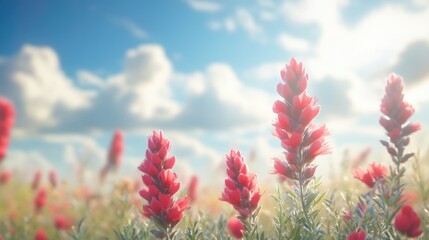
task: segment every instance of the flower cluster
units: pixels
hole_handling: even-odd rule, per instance
[[[10,132],[15,120],[15,113],[14,108],[11,102],[4,98],[0,97],[0,163],[6,155],[9,142]]]
[[[228,176],[225,180],[225,188],[220,199],[221,200],[229,203],[237,210],[241,217],[245,219],[250,217],[257,208],[261,195],[260,190],[256,187],[257,181],[255,173],[248,172],[247,166],[244,161],[244,160],[239,151],[231,150],[229,155],[226,156],[226,163],[227,167],[226,172]]]
[[[386,147],[394,162],[397,164],[405,162],[415,154],[410,153],[403,155],[404,147],[408,145],[410,141],[409,135],[419,130],[420,128],[420,124],[415,122],[415,123],[408,122],[409,118],[413,115],[414,109],[409,103],[404,101],[403,89],[404,89],[403,79],[395,74],[392,74],[388,77],[385,89],[385,95],[382,99],[380,109],[383,115],[381,117],[379,121],[381,125],[386,131],[390,141],[390,143],[383,140],[380,142]]]
[[[308,77],[301,63],[297,63],[293,57],[281,72],[281,77],[284,82],[277,85],[277,92],[284,99],[278,100],[274,103],[273,110],[277,115],[278,121],[274,124],[275,128],[275,135],[281,140],[281,144],[285,151],[286,162],[279,159],[274,159],[274,164],[275,172],[290,179],[303,181],[311,178],[315,174],[316,167],[311,164],[318,155],[327,154],[331,152],[325,140],[325,136],[329,133],[324,125],[316,126],[310,123],[319,113],[320,107],[316,105],[316,99],[307,95],[306,92]]]
[[[192,202],[196,200],[197,198],[197,189],[199,180],[197,175],[193,175],[190,180],[188,188],[188,194]]]
[[[183,217],[183,212],[191,207],[189,207],[190,198],[186,197],[176,200],[174,194],[180,189],[180,184],[177,179],[177,175],[171,170],[175,163],[175,156],[168,157],[167,155],[170,148],[170,142],[162,136],[162,132],[154,132],[148,139],[148,148],[146,152],[146,157],[143,162],[138,168],[143,173],[142,180],[146,187],[138,193],[148,202],[143,206],[144,216],[145,216],[151,219],[161,228],[160,230],[164,237]]]
[[[356,179],[358,179],[367,185],[368,187],[373,188],[376,182],[377,182],[386,177],[387,173],[387,169],[386,167],[376,163],[372,163],[369,167],[365,172],[359,169],[354,171],[353,174]]]

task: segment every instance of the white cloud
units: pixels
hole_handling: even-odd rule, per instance
[[[125,64],[125,78],[127,89],[135,94],[135,100],[130,107],[131,112],[140,115],[144,118],[153,118],[155,117],[168,118],[177,114],[179,110],[179,106],[175,101],[171,100],[171,91],[169,85],[169,81],[172,74],[172,66],[162,47],[158,45],[143,45],[137,48],[129,50],[126,55]]]
[[[273,100],[269,94],[261,90],[243,85],[229,65],[221,63],[209,65],[204,75],[206,84],[204,92],[191,97],[183,107],[183,111],[178,116],[176,120],[180,127],[192,127],[198,129],[221,129],[254,127],[263,124],[269,124],[272,116],[271,107]]]
[[[10,98],[15,104],[18,111],[18,127],[24,127],[34,130],[46,126],[52,126],[58,123],[58,116],[55,114],[58,109],[74,110],[86,108],[88,107],[93,94],[89,92],[81,90],[75,87],[70,79],[66,77],[61,68],[58,57],[54,50],[48,47],[36,47],[25,44],[16,56],[6,60],[0,64],[1,73],[0,94]]]
[[[252,37],[256,37],[260,38],[263,33],[263,27],[259,24],[257,22],[251,12],[243,8],[238,8],[235,12],[235,14],[231,16],[224,18],[223,21],[209,21],[209,28],[213,30],[219,30],[223,29],[229,32],[234,32],[239,29],[241,29],[248,33]]]
[[[144,39],[148,38],[149,34],[144,30],[140,27],[134,22],[129,19],[117,19],[116,22],[122,27],[126,30],[137,39]]]
[[[262,27],[258,24],[256,22],[253,16],[248,10],[244,9],[237,9],[236,14],[236,18],[237,24],[252,35],[254,36],[262,32]]]
[[[287,34],[286,33],[282,33],[277,37],[277,41],[280,46],[286,51],[291,52],[304,52],[308,51],[310,47],[308,42],[304,39],[295,37]]]
[[[265,21],[271,21],[276,20],[277,17],[276,14],[271,11],[268,11],[264,10],[259,13],[260,18]]]
[[[89,71],[83,70],[79,70],[77,73],[77,78],[80,83],[81,84],[85,86],[91,86],[100,87],[104,86],[104,82],[101,78],[94,74]]]
[[[188,0],[186,1],[191,8],[197,11],[208,12],[216,12],[222,9],[222,5],[218,3],[212,1],[204,0]]]

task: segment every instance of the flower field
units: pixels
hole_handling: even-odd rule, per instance
[[[31,182],[22,180],[4,167],[4,161],[13,161],[7,154],[14,123],[20,116],[15,113],[13,103],[4,98],[0,98],[0,239],[235,239],[346,239],[350,240],[391,239],[429,239],[429,176],[428,155],[423,145],[419,152],[412,152],[408,149],[414,133],[422,128],[417,119],[413,119],[414,109],[411,103],[404,100],[406,89],[402,78],[394,73],[388,76],[385,83],[385,92],[380,93],[380,119],[375,119],[386,134],[380,137],[380,145],[388,164],[367,157],[367,150],[358,156],[348,156],[342,159],[341,171],[344,175],[332,176],[328,179],[315,178],[318,165],[313,161],[318,157],[336,152],[327,139],[330,134],[328,126],[315,124],[314,120],[321,110],[315,96],[307,96],[307,86],[312,84],[302,64],[292,58],[280,72],[281,79],[277,86],[278,100],[274,102],[272,108],[276,116],[273,126],[273,132],[283,150],[283,158],[274,158],[272,162],[272,173],[279,181],[269,183],[260,181],[239,149],[225,150],[225,157],[221,177],[212,180],[219,182],[220,189],[210,186],[199,186],[199,178],[196,174],[186,183],[180,184],[174,165],[181,160],[174,157],[174,145],[162,131],[154,131],[142,145],[146,149],[140,165],[135,166],[141,177],[136,179],[128,178],[109,178],[121,165],[125,144],[122,130],[115,132],[108,150],[106,163],[99,172],[99,181],[94,185],[84,181],[66,182],[53,170],[46,174],[36,171]]]

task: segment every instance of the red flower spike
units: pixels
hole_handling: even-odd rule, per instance
[[[32,182],[32,186],[33,190],[39,189],[38,188],[40,184],[41,176],[41,171],[39,170],[35,172],[34,175]]]
[[[0,164],[4,157],[6,156],[10,138],[10,133],[15,121],[15,111],[13,106],[11,102],[8,100],[4,98],[0,97]]]
[[[387,79],[385,90],[385,94],[381,101],[380,110],[382,114],[379,123],[386,131],[387,136],[389,137],[390,143],[383,143],[389,153],[393,157],[397,157],[399,162],[404,162],[407,160],[399,159],[403,157],[397,155],[402,153],[409,140],[408,136],[417,131],[420,130],[420,123],[409,123],[408,121],[415,111],[412,105],[404,101],[404,93],[403,95],[404,86],[402,77],[392,74]]]
[[[55,170],[50,170],[52,171],[49,171],[48,175],[49,181],[51,184],[54,189],[57,185],[58,180],[57,178],[57,174]]]
[[[106,163],[103,167],[100,172],[100,179],[103,180],[111,170],[115,170],[118,169],[122,161],[122,157],[124,149],[124,144],[123,135],[122,131],[118,130],[116,130],[113,136],[113,137],[108,154]]]
[[[199,180],[197,175],[193,175],[189,183],[188,190],[188,194],[192,202],[196,200],[197,198],[197,192],[198,182]],[[227,184],[226,181],[225,184]]]
[[[225,188],[220,199],[222,201],[230,203],[239,213],[243,218],[249,218],[257,208],[261,195],[260,191],[256,187],[257,180],[255,174],[247,171],[247,167],[245,162],[239,151],[231,150],[229,155],[226,155],[226,161],[228,177],[225,181]]]
[[[38,229],[35,235],[34,240],[48,240],[48,238],[46,234],[43,229],[39,229],[39,231]]]
[[[47,202],[47,193],[46,189],[42,187],[43,188],[39,188],[34,199],[34,205],[36,212],[40,212],[46,204]]]
[[[0,173],[0,185],[7,184],[12,176],[11,172],[6,170],[1,172]]]
[[[168,140],[163,138],[162,133],[154,131],[152,135],[148,139],[148,150],[146,151],[145,158],[138,168],[143,173],[142,177],[142,181],[146,187],[138,193],[139,195],[147,201],[147,204],[143,205],[143,215],[149,218],[153,218],[157,219],[157,223],[161,224],[164,229],[173,228],[183,217],[183,212],[189,209],[189,203],[191,199],[188,196],[178,200],[173,196],[180,189],[180,184],[177,180],[177,175],[172,171],[175,161],[174,156],[168,158],[168,152],[170,149],[170,144]]]
[[[366,239],[366,235],[365,231],[361,229],[357,229],[357,230],[353,232],[348,235],[347,240],[364,240]]]
[[[244,226],[241,222],[237,217],[233,217],[228,220],[227,227],[229,232],[233,237],[237,239],[241,239],[243,237],[243,233],[245,230]]]
[[[277,115],[277,122],[274,124],[276,136],[281,140],[281,144],[285,151],[286,161],[274,160],[275,173],[287,178],[295,180],[306,180],[312,178],[316,168],[312,164],[313,160],[318,156],[330,153],[330,149],[327,144],[324,137],[328,135],[328,131],[324,125],[316,127],[311,123],[320,111],[320,107],[316,103],[316,99],[307,95],[306,90],[308,82],[308,77],[301,63],[297,63],[293,57],[288,64],[281,71],[281,77],[284,83],[279,83],[277,87],[277,91],[283,100],[277,100],[273,106],[273,110]]]
[[[422,233],[420,226],[421,221],[419,217],[414,211],[411,206],[407,205],[404,205],[401,209],[396,215],[394,219],[394,225],[397,231],[406,236],[414,238],[420,236]]]

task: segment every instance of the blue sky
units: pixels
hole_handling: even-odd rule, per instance
[[[9,155],[5,167],[21,172],[57,168],[64,178],[72,179],[73,167],[88,161],[87,179],[94,177],[105,160],[112,132],[117,128],[125,130],[126,142],[124,162],[119,175],[137,176],[136,165],[143,160],[147,136],[154,129],[164,129],[166,137],[172,140],[172,152],[178,159],[177,170],[185,181],[192,172],[207,176],[217,176],[225,153],[232,147],[239,149],[247,156],[252,152],[256,153],[252,165],[263,179],[270,178],[271,158],[281,156],[280,144],[271,134],[274,115],[270,110],[276,97],[275,88],[281,67],[293,56],[304,64],[310,77],[309,94],[317,97],[323,109],[316,122],[325,122],[332,133],[333,155],[318,161],[321,175],[329,173],[328,169],[337,162],[345,149],[349,148],[356,153],[368,146],[379,148],[377,140],[384,137],[383,132],[377,124],[379,116],[378,110],[385,79],[390,72],[395,72],[405,77],[407,98],[416,108],[415,120],[421,121],[424,129],[429,120],[427,110],[429,99],[425,89],[429,89],[429,67],[426,59],[429,54],[429,6],[425,0],[365,2],[354,0],[314,1],[273,1],[269,0],[247,1],[182,0],[177,1],[97,1],[41,1],[37,4],[24,1],[0,1],[0,94],[14,101],[18,114]],[[424,131],[415,137],[424,141]]]

